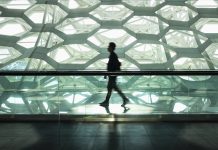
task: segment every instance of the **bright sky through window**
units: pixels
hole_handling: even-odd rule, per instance
[[[199,30],[205,33],[218,33],[218,23],[216,23],[218,22],[214,23],[211,22],[206,24]]]
[[[5,2],[4,4],[4,0],[2,1],[2,5],[1,2],[0,1],[0,5],[1,5],[5,6],[6,8],[13,9],[26,9],[32,5],[35,1],[31,0],[7,0],[6,4]]]
[[[187,106],[181,103],[177,102],[177,104],[176,102],[173,109],[173,113],[174,112],[178,113],[184,111],[187,107]]]
[[[42,11],[38,11],[40,12],[36,12],[29,15],[29,18],[35,23],[42,23],[43,22],[44,12]]]
[[[0,34],[4,35],[13,36],[19,35],[21,33],[25,32],[25,31],[24,27],[20,24],[16,23],[9,23],[4,25],[1,27],[0,25]]]
[[[14,104],[24,104],[23,100],[19,95],[17,96],[12,96],[7,99],[8,102]]]
[[[198,7],[199,8],[214,8],[218,7],[218,1],[216,0],[198,0],[195,4],[194,2],[194,6]]]
[[[26,48],[30,48],[34,47],[38,38],[38,33],[37,35],[35,34],[30,36],[29,36],[20,40],[19,42],[18,40],[18,44]]]

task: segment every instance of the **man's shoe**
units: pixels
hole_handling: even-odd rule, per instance
[[[127,113],[130,109],[130,108],[124,106],[124,110],[123,113]]]
[[[109,106],[110,105],[106,102],[102,102],[100,103],[99,104],[99,105],[105,107]]]

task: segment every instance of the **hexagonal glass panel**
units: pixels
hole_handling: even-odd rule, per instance
[[[107,47],[109,42],[114,41],[116,42],[118,48],[119,47],[124,47],[136,41],[136,38],[128,34],[125,30],[119,29],[100,29],[100,30],[90,37],[87,39],[91,42],[96,45],[100,47],[105,48]]]
[[[87,17],[80,17],[76,18],[69,18],[67,19],[62,23],[56,27],[59,30],[64,33],[68,35],[71,34],[75,34],[88,33],[92,31],[100,26],[98,23],[91,19]]]
[[[41,79],[42,75],[41,77],[27,76],[6,76],[7,79],[11,82],[16,82],[21,81],[21,80],[25,82],[26,81],[35,82],[33,81],[37,82],[37,79],[38,81],[40,77]]]
[[[35,23],[38,24],[57,23],[62,19],[68,14],[59,7],[60,6],[54,5],[38,4],[36,4],[30,9],[25,12],[25,15],[31,20]]]
[[[153,104],[158,103],[161,99],[159,93],[158,94],[154,92],[143,92],[139,91],[141,92],[133,92],[132,95],[133,97],[137,97],[136,103],[137,102],[138,102],[143,105],[144,104]]]
[[[16,94],[12,94],[14,95],[10,95],[10,96],[6,101],[11,104],[16,104],[20,105],[24,104],[24,101],[22,97],[20,96],[22,95]]]
[[[197,15],[197,12],[194,11],[185,6],[179,6],[167,5],[163,7],[159,10],[156,12],[159,14],[164,18],[168,20],[187,21],[189,21],[189,20]]]
[[[8,62],[9,61],[14,59],[15,58],[19,57],[21,55],[18,51],[11,47],[0,46],[0,64],[3,64]]]
[[[176,88],[180,83],[178,79],[174,77],[170,76],[165,77],[163,76],[140,76],[131,86],[130,88],[136,88],[141,89],[139,88],[148,89],[156,89],[163,88],[161,89],[166,88]]]
[[[188,81],[202,81],[207,80],[211,78],[211,76],[180,76],[180,78],[181,78]]]
[[[126,27],[136,33],[151,34],[159,34],[160,30],[159,28],[159,24],[162,23],[162,24],[165,29],[168,25],[165,23],[161,21],[156,17],[152,16],[135,16],[133,17],[127,21],[128,22],[124,24],[124,27]]]
[[[106,70],[106,67],[108,62],[108,58],[104,58],[106,59],[100,59],[90,65],[85,69],[87,70]],[[128,61],[129,60],[119,58],[119,62],[120,61],[122,65],[121,66],[121,70],[136,70],[134,71],[140,70],[136,65]]]
[[[33,5],[33,4],[37,2],[34,0],[1,0],[0,2],[0,6],[5,7],[3,8],[14,9],[26,9]]]
[[[216,18],[201,18],[198,20],[199,21],[195,23],[194,26],[196,29],[202,31],[200,32],[209,33],[218,33],[218,19]]]
[[[133,13],[133,11],[129,9],[122,5],[100,5],[99,7],[91,12],[89,13],[92,15],[101,20],[110,20],[110,21],[112,20],[121,21],[128,17],[129,15]]]
[[[19,18],[5,17],[1,17],[0,22],[0,35],[15,36],[20,36],[26,33],[30,30],[31,30],[31,27],[22,20],[24,19]]]
[[[159,44],[150,44],[138,43],[131,48],[131,49],[126,52],[127,55],[136,61],[140,64],[156,64],[163,63],[167,62],[167,57],[166,59],[165,51],[163,46]]]
[[[210,59],[214,65],[217,70],[218,68],[218,43],[213,43],[208,47],[207,47],[205,51],[208,55],[210,58]]]
[[[43,60],[32,58],[26,58],[19,60],[9,64],[9,65],[6,66],[0,69],[1,70],[19,70],[17,71],[22,70],[54,70],[52,66],[51,66],[46,62]]]
[[[198,45],[195,38],[199,38],[197,39],[201,44],[205,42],[207,39],[207,38],[202,36],[198,34],[195,34],[195,37],[193,31],[183,30],[169,30],[165,36],[166,40],[167,40],[167,44],[168,44],[174,47],[189,48],[197,48],[198,46]]]
[[[16,43],[26,48],[32,48],[36,46],[41,47],[45,47],[50,48],[64,41],[62,40],[64,39],[62,39],[55,34],[50,32],[43,32],[39,33],[31,33],[22,38]]]
[[[50,32],[41,32],[38,38],[40,38],[40,40],[38,42],[37,46],[40,47],[45,47],[50,48],[64,41],[64,40],[55,34]]]
[[[90,78],[86,76],[60,76],[59,79],[60,82],[59,83],[62,88],[63,89],[70,90],[75,89],[76,86],[76,89],[80,89],[84,91],[86,90],[87,92],[82,92],[82,91],[79,93],[86,97],[87,96],[92,94],[90,92],[92,92],[93,93],[96,88],[96,86],[94,82],[90,82],[85,78]],[[65,96],[63,97],[69,97],[65,99],[69,101],[70,101],[70,97],[72,98],[71,101],[72,103],[73,98],[71,97],[73,93],[65,93]],[[75,98],[74,100],[76,101]],[[87,91],[91,91],[89,92]]]
[[[163,3],[165,1],[163,0],[122,0],[123,2],[129,5],[136,7],[154,7],[158,5],[159,4]]]
[[[24,37],[16,43],[26,48],[31,48],[35,47],[35,45],[39,35],[39,33],[30,33],[25,37]]]
[[[65,94],[64,98],[68,103],[73,104],[80,104],[84,102],[86,98],[87,100],[90,96],[91,98],[92,93],[88,92],[80,92],[76,93],[75,94],[73,93],[69,93]],[[88,85],[86,84],[85,84],[86,86]]]
[[[96,5],[101,2],[100,1],[100,0],[58,0],[58,2],[66,6],[67,8],[71,9],[75,9],[88,8]]]
[[[98,55],[99,53],[86,44],[72,44],[70,45],[65,45],[56,49],[49,53],[48,52],[48,56],[52,58],[57,62],[63,64],[84,64]]]
[[[201,8],[217,8],[218,6],[218,1],[216,0],[188,0],[186,3],[193,5],[194,7]]]
[[[178,59],[173,63],[175,68],[175,69],[180,70],[201,70],[199,69],[205,70],[209,70],[209,67],[205,59],[201,58],[189,58],[183,57]]]

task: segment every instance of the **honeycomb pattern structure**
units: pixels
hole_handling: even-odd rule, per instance
[[[218,63],[215,56],[218,51],[216,47],[217,43],[218,24],[217,13],[214,13],[217,7],[217,0],[211,0],[208,4],[201,0],[180,0],[176,1],[170,0],[139,0],[136,2],[132,0],[123,0],[119,1],[111,0],[18,0],[2,0],[0,3],[0,30],[1,48],[8,52],[15,53],[19,52],[20,56],[7,54],[1,50],[0,67],[1,70],[79,70],[88,70],[92,69],[97,70],[105,70],[105,65],[100,65],[101,61],[107,58],[106,51],[108,42],[112,41],[117,43],[117,52],[125,65],[121,67],[124,70],[150,70],[154,69],[167,70],[194,69],[213,70],[217,68]],[[194,65],[201,61],[204,65]],[[31,62],[35,67],[27,65]]]
[[[9,71],[13,70],[26,71],[32,70],[36,71],[47,70],[105,70],[108,57],[107,47],[108,43],[112,41],[116,43],[117,47],[116,51],[122,64],[122,70],[130,71],[135,70],[143,71],[146,70],[216,70],[218,67],[218,0],[0,0],[0,70]],[[0,76],[0,96],[0,113],[26,113],[30,114],[45,113],[75,113],[72,107],[76,107],[80,110],[79,106],[92,103],[94,104],[102,101],[103,97],[98,93],[105,92],[106,81],[98,76],[70,76],[66,77],[34,76],[25,77],[17,76]],[[211,105],[216,106],[215,97],[218,95],[211,96],[194,93],[188,95],[184,94],[188,89],[201,90],[216,90],[217,82],[214,77],[206,76],[195,76],[191,77],[181,76],[161,76],[123,76],[119,78],[119,84],[130,99],[132,103],[136,104],[153,106],[159,111],[173,112],[180,111],[172,109],[178,107],[181,112],[201,112],[206,105]],[[179,95],[175,90],[182,91]],[[159,102],[164,99],[164,102]]]

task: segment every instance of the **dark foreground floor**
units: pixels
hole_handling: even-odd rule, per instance
[[[170,122],[146,123],[53,123],[38,122],[30,123],[15,123],[13,122],[5,123],[0,122],[0,150],[72,150],[135,150],[139,150],[143,149],[148,150],[201,150],[207,149],[218,150],[218,123],[177,123]]]

